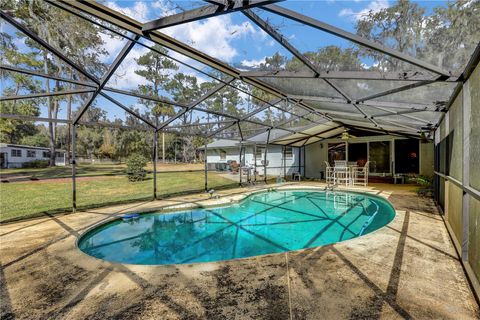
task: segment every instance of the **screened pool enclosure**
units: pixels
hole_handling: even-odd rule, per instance
[[[480,219],[479,162],[480,138],[479,73],[480,9],[477,1],[460,1],[428,13],[438,15],[412,27],[400,18],[384,17],[388,26],[382,31],[370,21],[357,19],[355,33],[317,19],[308,14],[329,4],[325,2],[239,1],[188,1],[159,10],[155,20],[136,20],[133,13],[109,2],[47,0],[43,1],[2,1],[1,8],[2,59],[1,63],[2,91],[0,120],[24,123],[47,123],[51,132],[57,124],[67,127],[72,171],[72,208],[76,209],[76,159],[79,128],[107,127],[144,133],[141,142],[148,145],[152,159],[160,159],[158,146],[164,133],[178,137],[197,137],[204,146],[216,139],[236,140],[240,146],[249,144],[289,146],[299,150],[304,159],[298,165],[303,168],[309,145],[353,131],[435,142],[435,197],[452,221],[459,248],[476,278],[480,277],[479,258],[474,255],[480,251],[478,224]],[[240,48],[245,56],[255,50],[268,52],[263,60],[232,63],[224,47],[214,48],[222,43],[211,39],[212,47],[201,46],[197,34],[185,30],[201,31],[201,22],[230,15],[238,28],[220,24],[217,32],[228,32],[232,38],[247,33],[259,42]],[[407,16],[415,5],[408,2],[398,2],[399,13]],[[382,155],[383,146],[379,142],[369,146],[378,152],[379,163],[389,164]],[[157,197],[157,175],[156,161],[153,161],[153,197]],[[129,88],[128,83],[140,77],[147,79],[135,89]],[[26,112],[27,101],[40,108],[39,112]],[[205,163],[205,189],[209,188]],[[364,14],[376,17],[374,12]]]

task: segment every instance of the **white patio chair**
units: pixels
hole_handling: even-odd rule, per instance
[[[338,185],[343,185],[348,186],[350,183],[350,168],[345,165],[346,166],[336,166],[333,168],[334,172],[334,183]]]
[[[355,186],[361,185],[362,186],[366,186],[368,185],[369,165],[369,161],[367,161],[364,166],[365,167],[352,167],[352,184]]]
[[[329,186],[333,185],[335,181],[334,180],[333,169],[330,165],[328,161],[324,161],[326,166],[326,171],[325,169],[326,175],[326,182],[328,186]]]
[[[334,163],[334,167],[347,167],[347,161],[345,160],[335,160]]]

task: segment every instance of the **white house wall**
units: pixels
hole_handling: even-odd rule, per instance
[[[267,173],[268,176],[283,176],[284,174],[283,151],[282,146],[276,145],[269,145],[267,152],[267,162],[268,160]],[[230,160],[239,161],[239,147],[222,147],[224,148],[212,149],[208,149],[207,154],[207,163],[225,163]],[[302,171],[304,170],[299,170],[300,153],[300,149],[293,147],[292,150],[292,158],[286,158],[286,175],[289,176],[296,172]],[[255,167],[254,150],[254,146],[248,144],[245,148],[245,166]],[[258,175],[264,175],[264,166],[262,163],[264,156],[262,152],[262,157],[257,159],[256,164]],[[220,159],[220,154],[222,151],[226,152],[226,159]]]

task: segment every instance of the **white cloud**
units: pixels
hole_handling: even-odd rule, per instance
[[[251,23],[247,21],[241,24],[234,24],[227,14],[222,16],[214,17],[201,21],[197,21],[164,29],[163,32],[181,41],[186,43],[203,52],[216,58],[229,62],[238,54],[237,49],[232,45],[232,41],[244,37],[250,36],[265,39],[266,34],[255,28]]]
[[[136,1],[132,7],[121,7],[116,3],[113,1],[108,1],[104,4],[108,7],[114,10],[116,10],[128,16],[141,22],[147,22],[148,20],[148,15],[149,9],[146,3],[141,1]]]
[[[119,53],[123,47],[126,43],[126,41],[118,38],[119,37],[112,37],[104,33],[101,33],[100,36],[103,41],[104,42],[102,46],[108,53],[107,55],[101,57],[101,61],[103,62],[107,62],[114,59]]]
[[[367,6],[367,7],[357,12],[353,11],[353,9],[349,8],[342,9],[339,13],[340,18],[341,17],[349,17],[354,20],[359,20],[364,16],[370,12],[374,13],[379,11],[385,8],[388,8],[390,5],[388,0],[372,0]]]
[[[247,67],[257,67],[261,64],[266,62],[265,61],[266,57],[261,58],[263,59],[254,60],[256,59],[248,60],[243,60],[241,61],[241,65]]]
[[[139,70],[143,68],[138,65],[135,60],[149,51],[150,50],[146,48],[143,47],[139,48],[133,48],[127,56],[123,61],[112,77],[109,81],[108,86],[113,86],[120,89],[136,89],[139,85],[147,83],[144,77],[140,76],[135,73],[135,70]]]
[[[178,12],[179,11],[174,8],[172,8],[171,3],[169,3],[163,0],[160,0],[153,2],[151,5],[153,9],[156,9],[160,11],[160,15],[157,15],[155,11],[155,14],[157,16],[162,17],[174,14]]]

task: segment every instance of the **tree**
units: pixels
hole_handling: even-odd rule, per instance
[[[6,1],[4,6],[15,13],[15,17],[21,20],[26,27],[32,30],[48,43],[62,51],[79,64],[90,67],[90,71],[95,74],[103,69],[103,64],[99,62],[100,56],[106,52],[102,47],[104,42],[99,33],[99,28],[85,20],[58,9],[51,7],[43,1]],[[54,55],[34,41],[28,39],[24,41],[32,52],[38,51],[38,61],[42,64],[37,68],[45,73],[61,77],[70,76],[76,73],[64,64],[58,56]],[[71,97],[47,97],[48,118],[57,119],[62,101],[68,100],[68,106],[71,107]],[[49,122],[49,131],[50,163],[51,167],[55,164],[56,122]],[[72,87],[61,82],[45,79],[44,84],[46,93],[51,92],[53,86],[57,92],[67,87]],[[70,109],[67,116],[70,117]],[[80,75],[79,79],[84,80]]]
[[[456,72],[462,72],[480,40],[480,1],[458,0],[454,2],[448,2],[446,7],[440,5],[434,9],[434,13],[426,21],[425,26],[428,31],[428,36],[425,46],[421,51],[420,58],[447,69]]]
[[[315,52],[306,52],[304,55],[307,59],[321,71],[344,71],[359,70],[361,67],[361,62],[358,54],[358,50],[351,48],[343,49],[337,46],[332,45],[320,48]],[[305,64],[294,56],[292,59],[286,63],[286,69],[292,71],[309,70]]]
[[[0,53],[2,57],[2,63],[14,65],[20,65],[27,68],[34,68],[39,66],[39,62],[36,59],[37,52],[24,53],[20,52],[17,46],[12,40],[11,36],[2,32],[0,35]],[[30,76],[22,74],[2,72],[0,75],[2,83],[2,96],[14,96],[23,93],[28,93],[39,92],[41,87],[40,81],[34,79]],[[36,130],[33,122],[14,119],[1,118],[0,121],[0,141],[11,143],[19,143],[22,138],[26,136],[35,134]],[[5,114],[32,116],[39,116],[40,112],[39,107],[41,100],[35,99],[24,99],[20,100],[5,101],[0,104],[0,113]]]
[[[172,71],[178,70],[178,66],[171,60],[161,53],[167,54],[167,50],[161,46],[157,44],[150,51],[136,59],[135,59],[138,65],[143,67],[143,69],[135,70],[135,73],[143,77],[148,81],[148,85],[139,85],[137,91],[142,94],[156,98],[165,98],[162,94],[170,81],[170,76]],[[166,117],[170,117],[174,115],[175,111],[172,105],[167,104],[144,99],[139,99],[141,103],[149,107],[156,120],[155,122],[158,126],[160,116],[162,118],[162,122],[165,122]],[[165,163],[165,133],[162,131],[162,158]]]
[[[198,99],[202,93],[195,76],[188,75],[181,73],[176,73],[173,77],[166,87],[166,88],[171,95],[174,101],[185,104],[191,103]],[[188,162],[191,160],[194,153],[192,141],[193,141],[191,136],[183,136],[182,139],[183,143],[182,156],[184,162]],[[186,112],[181,118],[181,124],[192,124],[193,112]]]
[[[375,12],[371,11],[366,14],[358,21],[356,26],[357,34],[361,36],[380,43],[386,44],[390,47],[407,54],[416,57],[421,48],[422,40],[424,36],[425,10],[416,3],[413,3],[407,0],[400,0],[394,5]],[[400,60],[376,51],[371,50],[360,46],[359,49],[361,55],[369,57],[373,57],[378,64],[375,68],[382,71],[404,71],[411,70],[414,66]]]
[[[260,69],[263,70],[279,70],[284,68],[287,60],[286,57],[282,56],[279,52],[276,52],[275,54],[270,57],[265,57],[265,62],[260,64]]]

